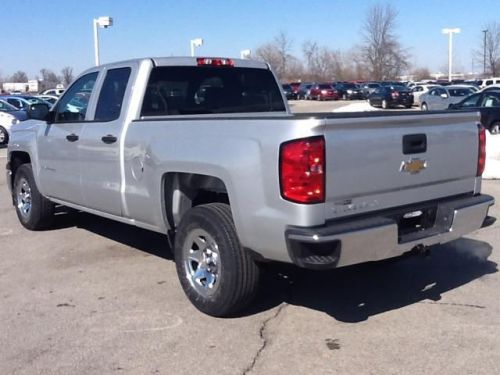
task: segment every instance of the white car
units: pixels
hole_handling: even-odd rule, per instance
[[[429,91],[431,89],[437,86],[438,85],[428,84],[418,84],[413,87],[412,90],[414,98],[414,100],[413,105],[416,106],[420,107],[421,103],[420,102],[420,96],[425,93]]]
[[[460,102],[461,100],[475,92],[470,86],[460,85],[452,85],[448,86],[436,86],[420,96],[420,107],[422,111],[431,110],[447,110],[450,104],[454,104]]]
[[[14,115],[1,111],[0,112],[0,146],[6,145],[8,143],[10,132],[11,127],[14,125],[18,124],[20,122]]]

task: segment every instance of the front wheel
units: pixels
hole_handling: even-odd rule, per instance
[[[8,143],[9,137],[7,130],[1,126],[0,127],[0,146],[5,145]]]
[[[176,236],[174,249],[177,272],[182,288],[189,299],[197,309],[209,315],[219,317],[230,316],[250,303],[257,291],[260,273],[259,267],[250,256],[242,247],[237,236],[229,205],[221,203],[211,203],[192,208],[184,216],[180,222]]]
[[[387,109],[388,107],[388,103],[385,99],[383,101],[382,99],[381,107],[382,105],[382,109]]]
[[[45,229],[52,224],[54,217],[54,204],[42,195],[37,188],[34,178],[31,164],[23,164],[17,169],[14,180],[13,193],[14,191],[14,201],[17,215],[19,220],[24,227],[31,230],[38,230]]]
[[[421,106],[421,110],[423,111],[427,111],[428,109],[428,107],[426,103],[422,103]]]

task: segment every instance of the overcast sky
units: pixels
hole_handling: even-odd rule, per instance
[[[205,42],[197,51],[197,55],[238,57],[242,49],[254,50],[260,45],[271,40],[282,30],[294,41],[294,54],[302,59],[301,46],[304,41],[311,40],[333,49],[347,50],[361,41],[362,25],[368,9],[375,4],[391,3],[398,12],[398,33],[401,42],[412,54],[412,66],[429,67],[434,73],[447,65],[448,38],[440,32],[445,27],[459,27],[462,32],[454,37],[455,71],[482,71],[482,61],[473,61],[473,50],[481,47],[481,31],[488,22],[500,20],[500,0],[428,0],[406,1],[338,0],[266,1],[262,0],[218,1],[170,0],[143,1],[135,0],[42,0],[2,1],[2,45],[0,49],[0,76],[8,76],[18,70],[25,71],[31,79],[35,77],[43,67],[59,73],[64,66],[72,66],[76,75],[94,64],[92,19],[101,16],[112,16],[115,24],[110,29],[100,29],[101,63],[148,56],[189,55],[189,40],[201,36]]]

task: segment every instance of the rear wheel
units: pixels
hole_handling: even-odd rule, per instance
[[[387,109],[388,107],[388,102],[384,99],[383,98],[381,105],[381,106],[383,109]]]
[[[179,225],[175,240],[175,259],[178,276],[184,292],[196,308],[207,314],[220,317],[232,315],[250,303],[257,290],[260,273],[259,267],[250,256],[242,247],[238,240],[229,205],[220,203],[211,203],[193,208],[185,214]]]
[[[54,217],[54,204],[42,195],[37,188],[33,175],[31,164],[22,164],[17,170],[15,176],[13,189],[14,195],[14,201],[17,215],[19,220],[24,227],[31,230],[39,230],[48,228],[52,224]]]
[[[8,143],[9,137],[8,133],[4,127],[0,126],[0,147],[1,145],[5,145]]]
[[[421,104],[421,110],[423,111],[427,111],[428,109],[428,107],[426,103],[425,102]]]

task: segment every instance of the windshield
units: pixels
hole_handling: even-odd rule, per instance
[[[191,114],[206,114],[260,112],[286,112],[285,106],[282,99],[281,92],[271,72],[265,69],[226,67],[211,67],[165,66],[152,69],[142,107],[141,116],[157,116]]]
[[[10,104],[1,100],[0,101],[0,111],[8,112],[17,111],[18,109]]]
[[[319,89],[331,89],[333,88],[329,85],[325,84],[321,84],[320,86],[319,84]]]

